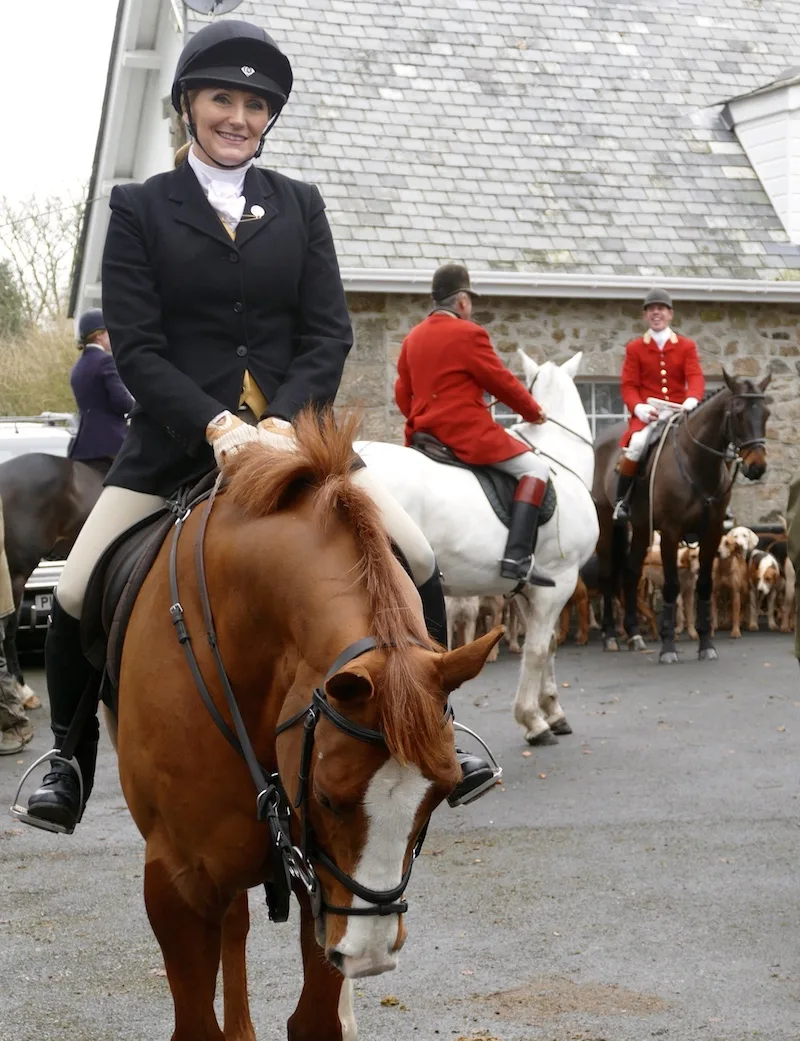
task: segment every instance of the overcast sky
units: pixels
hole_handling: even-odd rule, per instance
[[[0,0],[0,76],[6,101],[4,141],[0,149],[0,194],[16,200],[33,195],[66,195],[88,182],[99,123],[118,0]]]

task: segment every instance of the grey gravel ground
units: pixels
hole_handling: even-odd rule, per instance
[[[558,666],[564,704],[576,733],[551,748],[527,752],[509,709],[518,663],[507,655],[454,697],[458,717],[483,732],[504,763],[506,784],[469,809],[437,812],[410,890],[409,939],[396,972],[357,984],[356,1009],[362,1041],[429,1039],[519,1041],[729,1041],[797,1041],[800,1037],[800,905],[798,767],[800,676],[789,638],[766,633],[720,641],[721,662],[700,664],[684,644],[685,665],[659,668],[655,655],[603,655],[597,646],[561,651]],[[97,789],[83,825],[72,838],[47,836],[0,817],[0,1040],[5,1041],[160,1041],[172,1033],[171,1000],[141,900],[142,846],[119,791],[113,754],[105,740]],[[271,925],[256,891],[249,953],[254,1018],[260,1040],[280,1041],[299,988],[296,915],[284,926]],[[46,749],[45,710],[37,714],[37,735],[31,751],[0,760],[0,802],[8,806],[21,766]],[[30,674],[35,687],[43,689],[42,673]]]

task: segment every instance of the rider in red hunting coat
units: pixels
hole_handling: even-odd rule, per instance
[[[688,411],[696,407],[705,393],[705,383],[695,342],[674,332],[670,327],[673,314],[672,300],[664,290],[653,288],[643,301],[644,316],[649,326],[647,333],[627,343],[621,379],[622,398],[631,415],[628,427],[620,443],[624,450],[619,469],[619,478],[614,516],[618,520],[629,520],[628,501],[641,456],[646,443],[648,426],[659,418],[660,410],[652,401],[663,401],[667,408],[677,405]]]
[[[506,550],[500,563],[502,576],[539,585],[553,586],[552,580],[533,569],[533,557],[540,510],[550,476],[547,464],[494,421],[483,397],[486,391],[527,420],[538,424],[547,421],[543,410],[523,385],[500,361],[484,328],[471,321],[473,298],[478,295],[471,290],[468,271],[462,264],[445,264],[435,272],[432,285],[433,309],[404,339],[398,363],[395,399],[406,420],[406,444],[411,446],[414,433],[429,433],[452,449],[459,459],[471,465],[490,466],[518,478]]]

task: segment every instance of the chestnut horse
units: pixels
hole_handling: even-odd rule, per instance
[[[249,445],[236,456],[218,496],[191,511],[175,549],[175,579],[180,585],[180,608],[170,589],[170,544],[164,546],[138,596],[125,640],[120,679],[117,737],[121,782],[129,808],[146,842],[144,894],[150,922],[162,949],[175,1009],[174,1041],[255,1041],[248,1005],[245,959],[249,888],[290,878],[299,903],[304,982],[298,1005],[288,1023],[289,1041],[347,1041],[355,1036],[350,979],[392,969],[406,937],[403,892],[428,819],[460,777],[447,693],[477,675],[503,629],[450,653],[430,643],[415,587],[395,559],[374,505],[351,480],[353,421],[305,415],[298,420],[296,451]],[[285,830],[277,838],[257,816],[257,796],[248,767],[225,739],[205,707],[178,638],[185,625],[202,681],[228,728],[236,726],[207,631],[216,627],[216,645],[257,760],[284,793]],[[225,1029],[220,1030],[214,1008],[215,983],[222,963]]]
[[[677,596],[680,590],[677,559],[679,542],[689,534],[699,539],[700,549],[696,596],[696,622],[700,661],[717,659],[711,632],[712,568],[722,533],[735,475],[734,460],[738,458],[743,476],[758,481],[766,471],[766,424],[769,414],[765,392],[770,376],[758,383],[728,375],[723,368],[724,386],[690,413],[682,414],[667,434],[660,454],[656,453],[646,461],[643,479],[637,481],[631,500],[632,536],[629,547],[627,526],[615,524],[612,518],[620,437],[624,428],[615,424],[597,438],[594,495],[600,523],[600,537],[597,550],[600,564],[600,584],[604,599],[603,637],[605,650],[618,650],[613,620],[613,599],[621,578],[625,605],[624,625],[630,650],[645,649],[638,627],[637,593],[643,562],[651,540],[651,529],[661,532],[661,552],[664,574],[660,661],[668,665],[679,661],[675,641]]]

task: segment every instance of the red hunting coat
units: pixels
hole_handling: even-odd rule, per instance
[[[691,396],[701,402],[705,391],[705,382],[694,341],[673,332],[661,351],[649,331],[643,335],[627,343],[621,378],[621,391],[623,400],[631,415],[628,427],[620,443],[623,447],[627,446],[633,433],[643,429],[647,425],[633,415],[635,406],[651,397],[679,404]]]
[[[528,450],[526,445],[513,438],[493,420],[484,400],[485,391],[533,423],[542,415],[539,406],[523,385],[500,361],[485,330],[477,324],[442,313],[434,313],[413,329],[404,340],[399,358],[395,397],[398,407],[406,418],[405,437],[408,446],[414,432],[428,432],[450,447],[462,461],[476,465],[489,465],[506,460]]]

